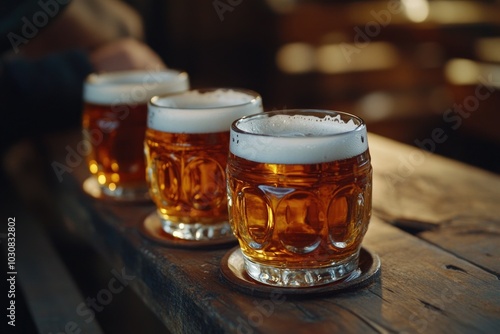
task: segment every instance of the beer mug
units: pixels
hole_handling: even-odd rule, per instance
[[[162,228],[168,235],[185,240],[209,242],[230,238],[234,240],[227,216],[227,200],[225,171],[229,148],[229,130],[232,122],[245,115],[262,112],[262,99],[256,92],[239,89],[214,89],[193,90],[178,94],[162,97],[154,97],[149,104],[145,148],[147,175],[151,196],[158,210],[151,217],[160,219]]]
[[[229,219],[243,255],[245,272],[254,280],[268,285],[284,287],[309,287],[331,283],[346,277],[358,268],[358,259],[362,240],[367,230],[371,214],[372,172],[368,147],[366,126],[362,119],[346,113],[320,110],[283,110],[264,113],[241,118],[233,123],[230,132],[230,152],[227,165]]]
[[[145,167],[143,145],[146,128],[147,108],[148,102],[154,95],[181,92],[189,89],[189,81],[188,76],[185,72],[170,70],[149,71],[145,70],[116,72],[97,74],[92,74],[88,76],[84,84],[84,90],[83,131],[85,139],[92,145],[87,158],[88,167],[92,176],[84,182],[84,190],[96,197],[127,201],[148,199],[148,189],[145,177]]]

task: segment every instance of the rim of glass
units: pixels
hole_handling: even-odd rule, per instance
[[[189,89],[185,91],[168,94],[164,94],[155,96],[151,98],[149,102],[152,106],[163,109],[172,110],[200,110],[221,109],[239,107],[251,104],[257,100],[261,98],[260,94],[255,91],[248,89],[243,88],[223,87],[208,87],[204,88]],[[214,106],[202,107],[204,106],[196,107],[175,107],[159,105],[157,102],[159,99],[166,98],[164,99],[174,98],[178,96],[184,95],[191,92],[202,92],[200,93],[217,91],[218,90],[228,91],[230,90],[242,93],[253,97],[249,101],[241,103],[227,104],[229,105]]]
[[[139,69],[135,70],[129,70],[109,72],[97,73],[92,73],[87,76],[84,82],[85,85],[94,86],[100,85],[101,86],[105,86],[109,85],[113,86],[118,85],[124,86],[129,85],[136,85],[141,83],[141,81],[136,81],[132,80],[128,81],[125,79],[128,77],[134,78],[140,75],[149,75],[153,77],[156,75],[169,74],[176,77],[188,77],[188,73],[183,70],[171,68],[165,68],[167,69],[155,70],[143,70]]]
[[[339,115],[348,117],[355,120],[360,123],[353,129],[332,133],[313,135],[308,138],[316,138],[340,136],[358,131],[366,127],[365,121],[360,117],[350,113],[339,111],[324,109],[284,109],[282,110],[278,110],[266,111],[259,113],[244,116],[234,121],[231,125],[231,131],[254,136],[290,138],[290,139],[297,138],[303,140],[303,137],[289,137],[276,134],[270,134],[250,132],[241,129],[237,126],[242,122],[245,122],[252,119],[268,117],[266,118],[276,115],[297,115],[309,113],[312,115],[321,115],[326,116],[328,115],[335,116]]]

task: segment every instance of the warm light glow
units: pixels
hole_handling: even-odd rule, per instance
[[[293,11],[296,7],[298,0],[266,0],[267,3],[270,8],[276,12],[280,14],[285,14],[290,12]]]
[[[361,47],[359,45],[343,43],[339,44],[330,44],[319,47],[317,51],[317,67],[319,71],[327,73],[339,73],[360,71],[377,70],[385,69],[393,67],[397,64],[399,57],[398,51],[392,44],[384,42],[372,42]]]
[[[480,74],[480,70],[478,64],[472,60],[464,59],[452,59],[446,63],[445,68],[445,75],[448,81],[453,84],[463,85],[476,83]]]
[[[109,190],[114,191],[115,191],[117,187],[115,183],[110,183],[108,186]]]
[[[401,0],[404,10],[405,14],[408,18],[410,20],[417,23],[425,21],[429,15],[429,4],[427,0]]]
[[[371,42],[366,44],[334,43],[325,44],[315,48],[307,43],[292,43],[282,46],[278,52],[276,57],[277,65],[283,72],[293,74],[307,73],[315,70],[320,72],[332,74],[337,73],[355,72],[386,69],[396,66],[399,60],[399,53],[397,49],[393,44],[385,42]]]
[[[91,161],[89,165],[89,169],[92,174],[96,174],[98,171],[98,166],[96,161]]]
[[[111,164],[111,168],[114,172],[118,172],[119,171],[119,167],[118,163],[114,162]]]
[[[289,73],[303,73],[311,71],[314,69],[315,63],[314,49],[311,45],[304,43],[289,43],[291,44],[286,44],[280,48],[277,53],[276,59],[278,67],[284,72]]]
[[[333,73],[348,72],[352,67],[351,65],[350,67],[352,55],[348,54],[350,58],[346,58],[344,55],[343,50],[345,50],[344,46],[350,48],[353,46],[350,44],[342,43],[344,44],[330,44],[319,47],[317,51],[317,66],[319,71],[329,73]]]
[[[480,60],[491,62],[500,62],[500,37],[493,37],[489,38],[482,38],[477,40],[475,44],[475,52],[477,56]]]
[[[395,110],[395,102],[393,97],[387,93],[383,92],[373,92],[363,97],[359,102],[358,106],[359,112],[366,120],[373,121],[378,121],[386,118],[392,114]]]
[[[103,174],[99,175],[97,179],[99,184],[104,185],[106,183],[106,179],[105,175],[101,175]]]
[[[487,9],[485,9],[484,3],[469,1],[432,1],[430,4],[430,10],[429,19],[440,24],[459,24],[483,22],[487,16]]]
[[[114,172],[111,176],[111,181],[114,182],[118,182],[120,181],[120,177],[119,174],[115,173]]]
[[[476,62],[468,59],[452,59],[445,65],[445,76],[450,83],[458,85],[483,85],[489,87],[500,88],[500,82],[495,79],[500,77],[500,65]]]

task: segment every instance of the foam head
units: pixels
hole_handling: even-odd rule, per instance
[[[314,110],[284,110],[263,113],[246,117],[234,122],[231,128],[230,151],[241,158],[261,163],[290,164],[313,164],[345,159],[361,154],[368,148],[366,127],[363,120],[353,115],[334,111]]]
[[[99,74],[92,74],[88,76],[84,84],[83,96],[85,102],[109,105],[146,103],[154,96],[162,94],[175,93],[185,91],[189,88],[189,78],[187,73],[175,70],[168,69],[157,71],[140,70],[132,71],[123,71]]]
[[[215,89],[206,89],[192,90],[177,94],[165,96],[160,96],[152,98],[148,106],[148,128],[163,132],[178,133],[211,133],[229,131],[232,122],[246,115],[263,112],[260,94],[249,90],[235,89],[217,88]]]

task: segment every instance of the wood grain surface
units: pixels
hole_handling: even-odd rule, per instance
[[[84,238],[116,268],[120,268],[133,277],[129,283],[172,333],[394,333],[500,333],[500,176],[370,134],[369,142],[374,172],[373,215],[363,246],[380,255],[382,265],[380,276],[370,285],[357,289],[311,297],[287,295],[278,290],[268,297],[259,297],[233,289],[220,275],[220,260],[234,245],[211,249],[185,249],[165,247],[140,234],[140,227],[145,217],[154,210],[153,203],[126,205],[92,199],[81,191],[81,184],[87,175],[84,164],[78,165],[57,184],[56,192],[51,195],[66,231]],[[56,161],[65,161],[65,148],[53,141],[48,143],[49,154]],[[78,140],[78,136],[64,138],[63,143]]]
[[[173,333],[330,333],[334,332],[365,333],[406,332],[411,333],[438,332],[497,332],[500,328],[499,240],[500,194],[500,180],[498,176],[370,134],[369,141],[374,170],[374,215],[363,245],[380,256],[382,263],[381,275],[375,282],[365,288],[322,296],[296,298],[277,291],[275,295],[263,298],[246,294],[232,288],[220,277],[220,261],[233,245],[217,249],[187,249],[169,248],[147,239],[138,231],[143,220],[154,208],[153,204],[123,205],[94,200],[81,193],[79,185],[85,173],[73,175],[62,184],[58,202],[61,213],[74,231],[83,236],[117,267],[122,265],[137,278],[130,284]]]

